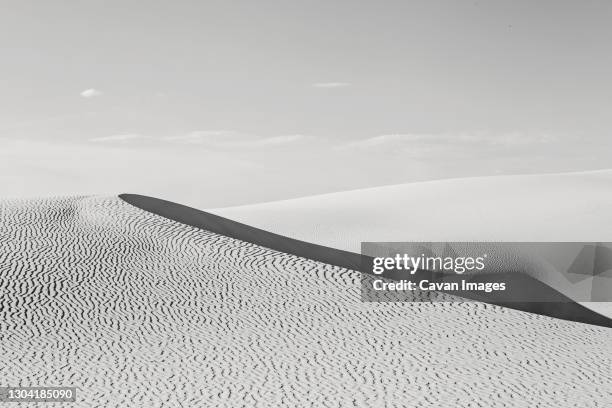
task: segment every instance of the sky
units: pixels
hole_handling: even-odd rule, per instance
[[[143,193],[204,208],[260,202],[349,189],[440,178],[585,170],[612,167],[612,78],[612,3],[605,1],[257,1],[150,1],[81,1],[43,2],[1,0],[0,27],[0,196],[11,197],[87,194]]]

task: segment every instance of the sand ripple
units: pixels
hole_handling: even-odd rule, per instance
[[[79,386],[78,406],[207,406],[302,406],[325,407],[364,406],[467,407],[558,406],[601,407],[612,405],[612,330],[534,315],[480,303],[376,304],[360,302],[358,273],[277,252],[184,225],[144,212],[112,196],[0,202],[0,385]]]

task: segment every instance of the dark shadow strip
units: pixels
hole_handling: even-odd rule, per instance
[[[371,273],[371,269],[362,268],[363,255],[327,247],[294,239],[260,229],[196,209],[167,201],[135,194],[120,194],[120,198],[129,204],[146,211],[184,224],[281,252],[364,273]],[[612,328],[612,319],[597,313],[573,301],[554,289],[535,279],[527,276],[506,274],[505,280],[515,281],[521,287],[528,287],[542,299],[559,299],[545,302],[520,302],[512,301],[498,292],[465,296],[471,299],[509,308],[566,320]]]

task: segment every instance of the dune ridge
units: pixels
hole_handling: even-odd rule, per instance
[[[362,268],[365,257],[359,254],[302,241],[266,231],[212,214],[178,204],[154,198],[132,194],[120,194],[121,199],[139,208],[182,223],[278,251],[368,274],[373,273],[370,268]],[[542,299],[542,301],[518,301],[513,298],[513,292],[470,293],[467,298],[510,308],[557,318],[608,327],[612,327],[612,319],[583,306],[542,282],[527,275],[511,273],[503,273],[503,278],[509,285],[521,290],[530,292],[528,299]],[[388,278],[398,280],[403,276],[398,274],[384,274]],[[484,274],[476,278],[484,282],[493,275]],[[425,274],[417,271],[416,279]]]

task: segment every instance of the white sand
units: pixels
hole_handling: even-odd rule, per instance
[[[422,182],[342,192],[261,204],[206,210],[224,217],[286,236],[335,248],[359,253],[361,241],[481,241],[612,242],[612,170],[602,171],[540,175],[483,177]]]
[[[77,386],[77,407],[129,406],[134,407],[189,406],[222,407],[305,407],[373,406],[378,407],[513,407],[608,406],[612,404],[611,329],[545,317],[479,303],[365,303],[360,300],[360,274],[270,250],[167,220],[131,206],[115,197],[0,202],[0,377],[5,385]]]

